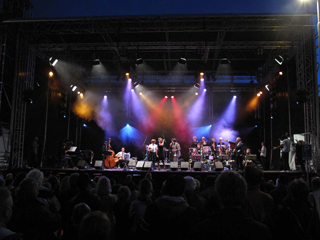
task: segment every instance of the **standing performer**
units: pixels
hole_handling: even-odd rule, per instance
[[[282,156],[281,158],[282,162],[282,170],[289,171],[289,155],[291,143],[290,139],[285,135],[280,139],[282,139],[282,143],[278,146],[273,148],[274,150],[280,148],[281,148]]]
[[[193,136],[192,141],[190,147],[193,148],[197,148],[198,140],[197,142],[196,136]]]
[[[211,146],[211,150],[214,154],[216,152],[217,144],[217,142],[216,142],[214,137],[213,136],[210,142],[209,143],[210,148]]]
[[[205,137],[202,137],[200,143],[201,146],[204,147],[202,146],[207,146],[207,140],[206,142]]]
[[[235,154],[236,170],[240,170],[242,169],[242,165],[244,152],[244,144],[242,142],[240,137],[237,137],[236,140],[236,146],[234,150]]]
[[[148,156],[148,160],[153,162],[151,163],[153,164],[152,169],[153,169],[155,165],[156,159],[158,156],[158,144],[157,146],[156,141],[157,140],[153,139],[151,140],[151,144],[148,145],[148,152],[149,152]]]
[[[179,160],[180,156],[180,153],[181,149],[180,145],[175,138],[172,138],[171,141],[170,145],[171,153],[171,160],[175,162]]]
[[[261,150],[259,150],[260,156],[260,160],[262,165],[265,171],[267,169],[266,162],[266,158],[267,150],[264,144],[264,142],[261,142]]]
[[[160,160],[162,160],[164,169],[165,169],[164,154],[164,142],[165,142],[163,138],[159,137],[158,140],[158,161],[159,159],[158,163],[158,167],[160,170]]]

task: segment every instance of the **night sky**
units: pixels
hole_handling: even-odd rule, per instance
[[[260,14],[262,13],[267,14],[282,13],[289,14],[301,12],[301,0],[270,0],[266,1],[256,0],[192,0],[185,1],[179,0],[163,0],[159,1],[141,0],[69,0],[30,0],[34,5],[34,9],[33,14],[34,18],[47,18],[80,17],[116,16],[123,15],[166,15],[197,14],[195,15],[204,14]],[[316,12],[316,0],[309,0],[310,3],[309,12]]]

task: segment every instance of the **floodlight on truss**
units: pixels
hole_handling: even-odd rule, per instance
[[[49,63],[51,66],[55,66],[57,64],[58,60],[58,59],[51,57],[49,59]]]
[[[282,65],[284,61],[284,59],[280,54],[279,56],[275,58],[275,61],[280,65]]]

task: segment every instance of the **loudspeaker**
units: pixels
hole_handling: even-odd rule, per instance
[[[200,171],[201,169],[201,162],[194,162],[193,170],[196,171]]]
[[[143,169],[145,170],[149,170],[152,166],[152,161],[145,161],[144,164]]]
[[[140,169],[140,171],[143,167],[144,163],[144,161],[138,161],[136,165],[136,169]]]
[[[215,171],[222,171],[224,169],[223,164],[222,162],[216,162],[214,163],[215,169]]]
[[[136,161],[134,160],[129,160],[128,167],[131,168],[135,168],[136,164]]]
[[[178,162],[171,162],[170,165],[170,169],[173,171],[177,171],[178,169]]]
[[[105,168],[104,163],[102,160],[96,160],[94,164],[94,168],[99,169],[104,169]]]
[[[189,168],[189,162],[181,162],[181,168],[180,166],[181,170],[188,170]]]
[[[77,164],[77,167],[80,169],[88,169],[89,167],[89,166],[85,160],[79,160]]]

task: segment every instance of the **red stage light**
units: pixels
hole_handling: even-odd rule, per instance
[[[175,96],[171,96],[172,100],[174,97]]]

